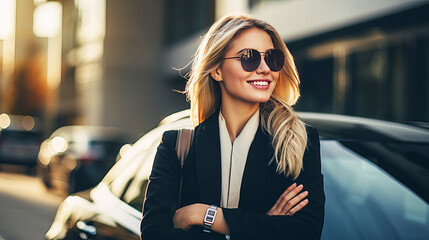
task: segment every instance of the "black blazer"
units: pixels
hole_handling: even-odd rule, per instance
[[[250,148],[243,175],[238,209],[223,209],[224,216],[230,230],[231,240],[244,239],[320,239],[324,220],[324,209],[325,197],[323,187],[323,176],[321,172],[320,147],[319,136],[317,130],[311,127],[307,127],[308,141],[303,160],[303,170],[295,181],[283,175],[277,173],[275,161],[271,161],[273,157],[273,150],[270,137],[259,127]],[[214,204],[219,205],[221,197],[221,161],[218,111],[208,119],[195,128],[194,140],[183,168],[183,181],[180,205],[178,207],[179,185],[182,171],[175,150],[177,131],[171,131],[165,132],[154,161],[144,204],[143,217],[141,225],[141,236],[143,240],[162,239],[226,239],[223,235],[215,233],[208,234],[203,232],[201,227],[195,226],[189,231],[173,228],[173,216],[177,208],[194,203]],[[307,197],[310,201],[303,209],[291,216],[270,216],[266,214],[286,188],[295,182],[304,185],[304,189],[310,193]]]

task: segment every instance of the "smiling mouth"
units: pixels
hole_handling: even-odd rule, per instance
[[[256,81],[248,81],[249,84],[257,86],[268,86],[270,83],[270,81],[263,81],[260,80]]]

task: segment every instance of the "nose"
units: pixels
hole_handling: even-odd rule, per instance
[[[271,71],[265,60],[265,57],[263,56],[261,56],[261,60],[260,64],[256,70],[257,73],[262,74],[267,74]]]

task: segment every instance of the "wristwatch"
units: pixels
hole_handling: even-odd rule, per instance
[[[211,231],[211,229],[215,220],[215,218],[217,211],[217,206],[215,205],[211,205],[207,210],[205,215],[204,218],[203,231],[206,233],[210,233]]]

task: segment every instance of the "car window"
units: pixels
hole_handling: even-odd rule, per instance
[[[154,158],[163,133],[168,130],[183,128],[188,128],[192,126],[189,118],[185,118],[176,121],[161,125],[146,134],[135,143],[130,151],[121,159],[117,163],[108,173],[102,181],[107,184],[113,194],[131,206],[141,211],[148,181],[149,176],[151,172]]]
[[[407,159],[407,161],[420,166],[421,167],[426,170],[426,174],[429,175],[429,144],[417,143],[387,143],[382,145],[390,151],[402,156],[402,157]]]
[[[125,193],[123,196],[123,200],[133,207],[142,212],[142,207],[148,181],[149,176],[151,172],[153,162],[156,152],[156,146],[147,152],[146,156],[148,160],[143,163],[139,169],[136,175],[132,180]]]
[[[144,157],[145,156],[141,155],[133,159],[135,161],[129,161],[127,166],[121,171],[122,172],[115,177],[117,178],[112,179],[112,180],[109,185],[108,185],[112,193],[119,198],[122,199],[123,196],[125,192],[132,180],[135,176],[143,161]]]
[[[429,144],[419,143],[399,142],[379,141],[381,142],[363,141],[343,141],[342,144],[365,158],[370,160],[388,172],[388,173],[411,189],[420,196],[427,202],[429,202],[429,185],[427,184],[429,181],[429,153],[428,155]]]
[[[144,137],[134,144],[129,154],[120,159],[106,176],[106,177],[103,181],[107,183],[111,191],[114,195],[140,210],[142,207],[142,203],[145,191],[145,182],[149,177],[157,147],[159,144],[162,132],[154,132],[157,134],[149,134]]]
[[[30,143],[38,143],[41,139],[41,135],[37,133],[33,132],[15,131],[8,131],[2,130],[4,131],[0,131],[0,139],[4,140],[3,141],[12,142],[23,143],[21,142]]]
[[[353,150],[337,141],[321,141],[322,169],[325,182],[326,206],[325,223],[322,238],[327,239],[423,239],[429,235],[429,206],[425,201],[388,173],[358,152],[357,147]],[[370,159],[376,161],[378,159]]]
[[[101,160],[105,158],[114,157],[117,155],[120,149],[125,143],[120,142],[100,141],[92,141],[90,142],[89,143],[89,150],[91,154],[94,157]]]

